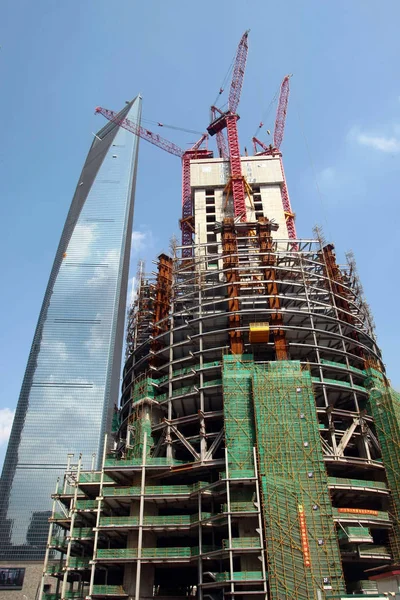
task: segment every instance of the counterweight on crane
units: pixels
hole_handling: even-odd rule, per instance
[[[205,134],[188,150],[184,150],[175,144],[156,134],[138,124],[133,122],[126,118],[121,118],[113,111],[98,106],[95,110],[95,114],[101,114],[108,120],[113,122],[136,135],[171,154],[180,157],[182,161],[182,217],[180,222],[182,234],[183,257],[188,259],[192,254],[191,245],[194,231],[193,212],[190,182],[190,160],[204,158],[213,158],[213,153],[206,148],[200,148],[207,139],[209,135]]]

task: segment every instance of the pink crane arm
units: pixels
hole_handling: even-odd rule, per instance
[[[208,140],[208,136],[209,137],[207,133],[204,133],[200,139],[192,146],[190,150],[194,151],[199,149],[203,143],[203,142]]]
[[[289,84],[290,74],[284,77],[281,85],[280,94],[276,118],[275,124],[274,135],[274,148],[280,149],[281,144],[283,139],[289,95]]]
[[[126,118],[121,119],[116,112],[101,107],[97,107],[94,112],[97,114],[102,114],[107,120],[111,121],[155,145],[156,146],[168,152],[181,158],[183,157],[184,151],[175,144],[133,122]]]
[[[230,90],[229,92],[228,107],[230,112],[236,113],[240,98],[242,87],[248,51],[247,38],[248,40],[249,29],[243,35],[239,43],[235,60]]]

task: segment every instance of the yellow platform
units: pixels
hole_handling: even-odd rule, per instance
[[[250,325],[249,340],[251,344],[266,343],[269,341],[269,331],[270,333],[269,323],[251,323]]]

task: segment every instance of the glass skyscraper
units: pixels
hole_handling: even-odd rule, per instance
[[[82,454],[89,459],[94,453],[100,462],[104,435],[111,423],[114,407],[118,402],[121,359],[123,339],[138,151],[138,137],[112,123],[107,123],[95,136],[79,179],[58,247],[37,325],[17,407],[0,483],[0,560],[33,560],[42,558],[47,540],[48,519],[56,477],[65,469],[68,453]],[[139,96],[125,106],[120,115],[138,123],[141,115],[141,100]]]

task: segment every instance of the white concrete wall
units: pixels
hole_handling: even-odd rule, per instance
[[[216,221],[221,222],[225,216],[233,215],[232,198],[224,211],[225,198],[223,191],[229,180],[229,161],[218,158],[206,160],[191,160],[191,182],[194,204],[196,243],[207,243],[207,216],[206,189],[213,189],[215,197]],[[268,156],[256,156],[254,157],[242,157],[242,172],[250,185],[260,187],[261,198],[264,216],[274,220],[279,226],[278,231],[273,233],[274,238],[286,239],[288,236],[281,195],[281,186],[283,179],[279,158]],[[256,221],[255,212],[250,201],[246,200],[247,212],[247,221]],[[220,234],[217,234],[217,241],[220,241]]]
[[[229,167],[229,161],[218,158],[205,160],[197,159],[191,161],[191,186],[194,188],[200,188],[218,186],[225,186],[229,179],[230,168]],[[245,176],[249,184],[274,184],[283,182],[283,176],[281,171],[279,158],[270,156],[255,156],[253,157],[242,157],[242,172]]]
[[[288,234],[285,216],[282,202],[281,189],[279,183],[274,185],[261,185],[260,187],[264,216],[267,216],[271,220],[273,219],[279,226],[278,231],[272,233],[274,238],[286,239],[288,238]]]

